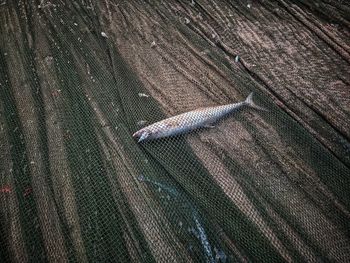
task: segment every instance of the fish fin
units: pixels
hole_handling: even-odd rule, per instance
[[[253,94],[255,93],[251,92],[248,96],[246,100],[245,101],[246,104],[251,107],[256,109],[264,111],[269,111],[266,108],[258,106],[258,105],[254,103],[252,97],[253,99]]]

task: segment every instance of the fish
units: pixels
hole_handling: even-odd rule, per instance
[[[166,137],[168,137],[186,133],[199,128],[212,127],[218,121],[225,116],[238,110],[244,107],[248,107],[253,108],[259,110],[266,111],[268,110],[257,105],[253,102],[253,92],[251,92],[245,100],[240,102],[224,105],[201,108],[191,111],[187,112],[171,117],[165,119],[152,124],[141,129],[136,132],[131,136],[138,139],[138,143]]]

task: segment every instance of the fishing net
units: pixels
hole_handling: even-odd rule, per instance
[[[350,143],[349,105],[350,61],[349,4],[345,1],[205,1],[95,1],[87,0],[65,1],[4,1],[0,5],[0,262],[314,262],[346,262],[350,260],[349,224],[350,220]],[[243,101],[254,91],[254,102],[269,111],[260,111],[246,107],[222,119],[212,128],[201,128],[186,134],[140,143],[132,136],[137,130],[168,117],[207,106],[216,106]]]

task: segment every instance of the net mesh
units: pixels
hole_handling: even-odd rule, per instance
[[[4,1],[0,5],[0,262],[293,262],[346,262],[350,260],[349,226],[350,212],[350,146],[349,105],[350,61],[349,4],[345,1],[271,1],[75,1]],[[169,117],[193,110],[244,101],[254,91],[254,103],[269,110],[261,111],[247,107],[223,118],[211,128],[201,128],[185,134],[139,143],[131,135],[146,126]]]

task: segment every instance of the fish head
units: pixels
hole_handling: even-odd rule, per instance
[[[142,129],[138,131],[133,134],[134,139],[135,138],[138,138],[138,143],[151,139],[152,132],[150,130],[144,129]]]
[[[153,124],[143,128],[140,130],[134,133],[133,136],[134,138],[138,138],[138,142],[147,141],[167,136],[170,130],[171,133],[171,129],[169,130],[170,125],[166,122],[159,122],[154,124]]]

